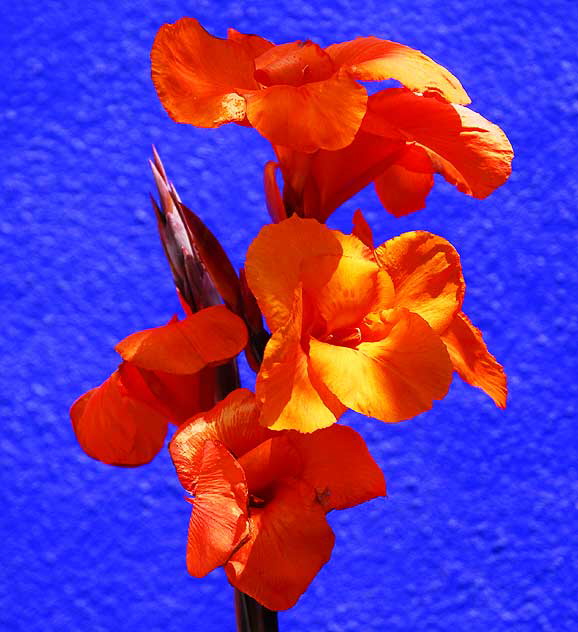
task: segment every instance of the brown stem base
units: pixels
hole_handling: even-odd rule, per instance
[[[278,632],[278,625],[277,612],[270,610],[263,606],[247,595],[235,589],[235,601],[237,625],[238,632]]]

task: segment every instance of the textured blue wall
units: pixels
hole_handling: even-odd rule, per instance
[[[471,95],[474,109],[505,128],[517,152],[512,179],[488,200],[476,202],[439,181],[427,210],[399,221],[386,216],[369,190],[335,214],[332,225],[348,229],[352,210],[361,205],[381,239],[419,226],[450,238],[462,254],[468,289],[465,307],[510,375],[509,409],[502,413],[481,393],[457,381],[446,400],[412,422],[390,426],[351,415],[350,420],[367,438],[388,479],[390,497],[331,517],[338,539],[332,559],[297,606],[280,617],[282,630],[434,632],[571,631],[578,629],[578,522],[577,341],[578,335],[576,245],[578,241],[576,156],[578,85],[577,49],[578,5],[574,0],[549,2],[482,0],[368,0],[365,4],[339,0],[261,2],[150,0],[2,0],[0,8],[0,136],[3,142],[0,173],[0,318],[1,390],[0,629],[10,631],[233,631],[232,595],[221,571],[199,581],[186,574],[184,555],[189,508],[166,453],[143,469],[115,469],[90,460],[77,447],[68,419],[68,407],[78,394],[102,381],[117,364],[113,344],[133,330],[164,323],[177,305],[147,197],[152,185],[146,161],[151,143],[156,144],[181,194],[217,234],[238,266],[265,217],[260,168],[272,153],[254,131],[231,125],[211,132],[173,124],[159,105],[149,79],[148,52],[158,25],[188,14],[197,17],[213,33],[224,36],[227,25],[281,42],[313,36],[321,45],[371,33],[419,48],[455,72]]]

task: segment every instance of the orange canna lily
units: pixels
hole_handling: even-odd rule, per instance
[[[161,450],[168,428],[168,422],[180,424],[193,415],[212,407],[217,399],[218,379],[216,366],[222,364],[239,353],[247,344],[247,332],[242,320],[222,306],[213,306],[192,314],[189,310],[183,320],[174,319],[166,325],[132,334],[117,345],[116,349],[124,360],[118,368],[101,386],[90,390],[75,401],[70,412],[74,430],[81,447],[91,457],[112,465],[136,466],[149,462]]]
[[[458,254],[447,240],[422,231],[405,233],[374,250],[355,236],[333,231],[314,220],[295,217],[264,227],[247,251],[246,277],[272,332],[257,380],[256,395],[262,406],[261,423],[274,429],[296,429],[306,433],[332,425],[347,407],[386,422],[399,422],[430,409],[434,400],[443,398],[448,390],[454,368],[467,381],[486,390],[500,407],[505,405],[506,386],[502,368],[488,352],[479,333],[460,312],[465,288]],[[368,240],[367,225],[357,222]]]
[[[334,535],[326,519],[327,511],[351,507],[386,493],[383,475],[369,453],[363,439],[351,428],[338,425],[306,436],[292,431],[274,432],[259,425],[259,407],[252,392],[239,388],[209,411],[198,416],[179,428],[168,446],[181,484],[192,496],[193,509],[189,526],[187,553],[187,567],[192,576],[201,577],[222,565],[231,584],[269,609],[282,610],[292,607],[330,557],[334,542]]]
[[[279,164],[269,163],[265,169],[265,185],[269,210],[274,222],[295,213],[303,217],[312,217],[324,222],[335,209],[372,182],[384,207],[395,216],[400,216],[425,208],[426,198],[434,183],[434,173],[438,173],[462,192],[480,199],[485,198],[506,181],[510,174],[513,151],[507,138],[501,129],[470,109],[434,98],[418,95],[402,88],[390,88],[369,96],[366,116],[352,143],[339,151],[320,150],[314,153],[304,153],[289,147],[275,146]],[[278,165],[284,178],[283,201],[276,185],[275,169]]]
[[[359,81],[397,80],[409,90],[454,103],[468,104],[470,100],[459,81],[444,68],[422,53],[397,43],[373,37],[363,37],[322,48],[311,41],[297,41],[276,46],[269,41],[256,35],[246,35],[229,28],[227,40],[212,36],[193,18],[183,18],[172,24],[164,24],[157,34],[151,51],[152,79],[162,104],[175,121],[202,127],[215,127],[231,122],[252,126],[271,142],[303,152],[340,149],[352,143],[366,113],[368,98],[366,89]]]

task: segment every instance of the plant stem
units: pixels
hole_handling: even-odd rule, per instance
[[[237,627],[237,632],[278,632],[278,625],[277,612],[272,611],[263,606],[247,595],[235,589],[235,600]]]

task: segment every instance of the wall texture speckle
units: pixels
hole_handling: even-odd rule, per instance
[[[337,211],[330,224],[348,231],[353,210],[361,206],[380,240],[419,227],[448,237],[461,253],[468,288],[465,309],[483,330],[491,350],[504,363],[510,379],[509,408],[501,413],[483,394],[456,380],[448,397],[415,421],[389,426],[353,415],[346,418],[364,435],[388,479],[389,497],[330,517],[338,539],[334,555],[296,607],[280,616],[282,631],[467,632],[564,632],[578,629],[578,433],[577,429],[578,273],[574,261],[578,242],[576,152],[578,124],[578,55],[575,40],[578,6],[573,0],[536,3],[528,0],[366,1],[365,6],[345,0],[263,2],[150,0],[20,0],[0,6],[0,137],[3,141],[0,175],[0,419],[0,469],[2,497],[0,516],[0,630],[33,632],[234,631],[232,593],[221,571],[197,581],[186,574],[184,554],[189,511],[166,451],[146,468],[115,469],[90,460],[78,448],[68,420],[68,407],[78,394],[101,382],[117,364],[113,344],[133,330],[163,324],[178,307],[147,196],[153,186],[146,162],[154,142],[184,200],[200,213],[240,267],[246,248],[266,218],[261,181],[262,164],[272,155],[267,143],[252,130],[230,125],[213,131],[173,124],[157,101],[149,76],[148,52],[158,26],[187,14],[198,18],[213,34],[224,36],[228,25],[281,42],[310,37],[322,45],[370,33],[418,48],[455,72],[473,98],[473,108],[505,129],[516,151],[513,177],[485,202],[464,197],[440,179],[425,211],[398,221],[384,213],[370,189]]]

